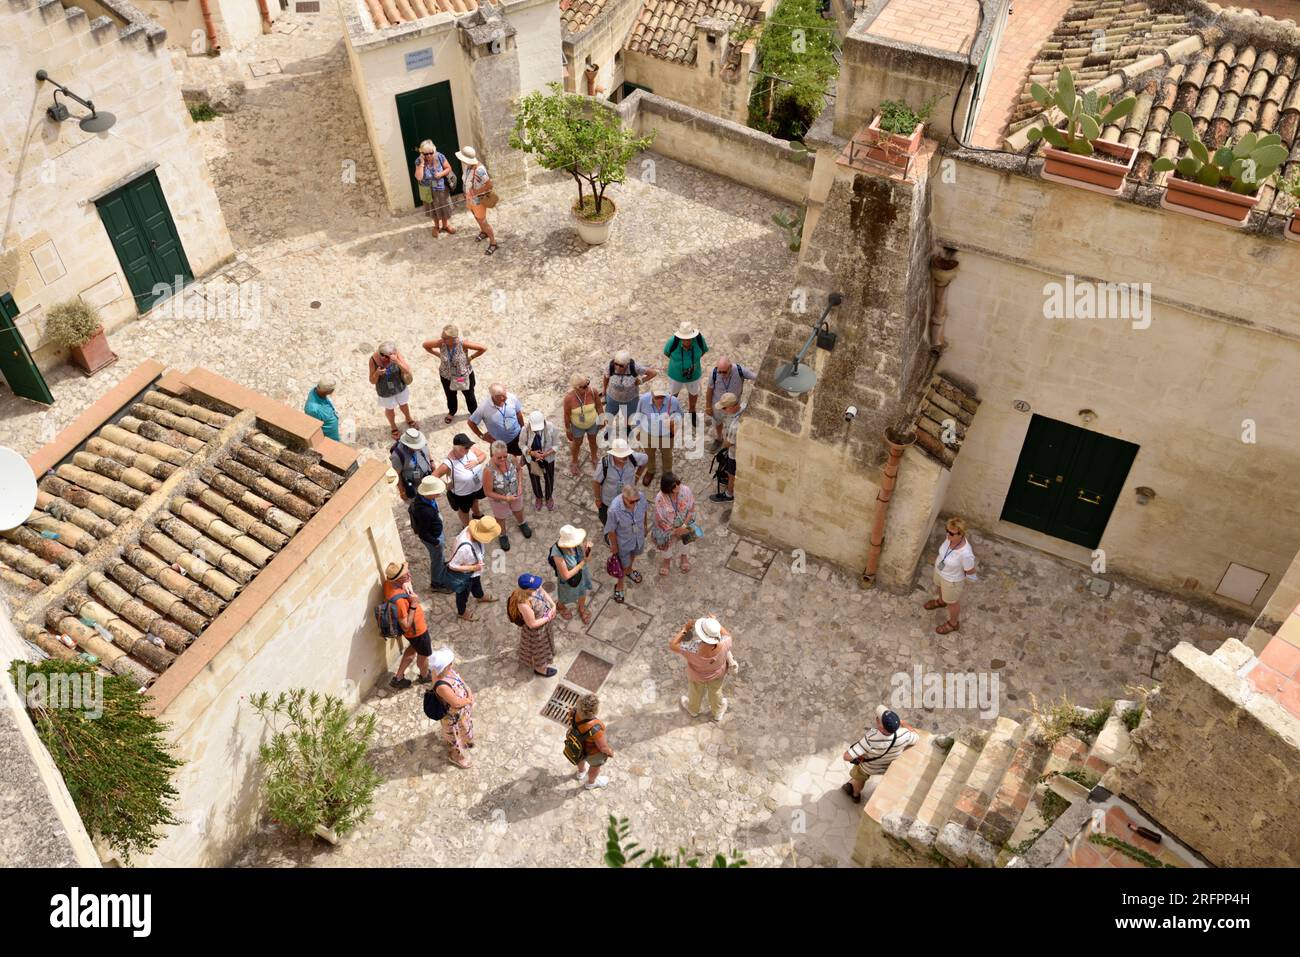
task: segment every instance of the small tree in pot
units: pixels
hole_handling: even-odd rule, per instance
[[[71,361],[88,375],[92,375],[118,359],[110,348],[104,333],[102,322],[96,310],[79,299],[75,299],[57,305],[50,310],[47,323],[46,334],[49,341],[59,348],[68,348]]]
[[[613,201],[605,196],[608,185],[625,182],[627,165],[635,155],[652,145],[654,133],[641,138],[625,127],[616,113],[585,97],[564,92],[558,83],[551,83],[550,93],[534,92],[521,99],[510,139],[510,146],[535,156],[540,164],[548,170],[563,170],[572,176],[578,187],[578,198],[572,208],[580,235],[589,245],[602,243],[607,239],[610,223],[616,211]]]

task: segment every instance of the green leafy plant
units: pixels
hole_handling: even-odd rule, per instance
[[[1190,116],[1181,110],[1171,117],[1170,124],[1172,130],[1188,149],[1188,155],[1176,161],[1166,157],[1157,158],[1152,167],[1155,172],[1175,171],[1180,178],[1210,187],[1227,189],[1241,195],[1251,196],[1274,175],[1290,154],[1277,133],[1261,136],[1253,132],[1245,134],[1233,143],[1226,144],[1213,152],[1200,140]]]
[[[520,101],[509,143],[512,147],[533,155],[545,169],[567,171],[578,185],[578,199],[573,208],[582,216],[599,221],[613,215],[604,205],[605,192],[609,184],[625,182],[627,165],[636,154],[653,144],[655,133],[642,137],[627,129],[614,111],[586,97],[564,92],[559,83],[550,83],[548,93],[533,91]]]
[[[937,97],[931,97],[918,110],[913,110],[903,102],[892,100],[883,101],[878,108],[880,116],[879,127],[881,131],[902,136],[911,136],[918,126],[931,116],[937,101]]]
[[[742,45],[754,36],[755,30],[753,24],[744,24],[733,29],[729,35],[729,42],[738,45]]]
[[[54,306],[49,312],[46,331],[47,338],[60,349],[84,345],[102,328],[102,321],[97,311],[79,299],[74,299]]]
[[[272,739],[258,749],[266,771],[264,787],[270,813],[276,821],[303,834],[313,834],[320,825],[343,836],[364,822],[372,812],[373,796],[382,779],[366,756],[377,726],[374,714],[350,715],[344,702],[335,696],[295,689],[272,698],[265,692],[250,697],[250,706],[272,726]]]
[[[144,710],[144,701],[135,682],[116,675],[99,675],[95,668],[83,662],[48,659],[38,663],[12,662],[8,673],[17,687],[19,666],[23,668],[27,679],[40,674],[48,684],[54,675],[66,680],[103,682],[95,710],[55,706],[52,701],[38,706],[24,693],[32,723],[59,770],[87,831],[103,840],[129,864],[135,854],[150,853],[160,842],[162,829],[179,823],[170,810],[178,793],[172,785],[173,772],[183,764],[172,756],[165,737],[167,725]]]
[[[1100,137],[1102,126],[1113,123],[1129,114],[1136,105],[1136,97],[1129,96],[1111,105],[1108,97],[1090,90],[1078,95],[1070,68],[1063,66],[1057,75],[1053,89],[1049,90],[1037,83],[1031,84],[1031,93],[1035,100],[1046,109],[1056,108],[1064,115],[1065,127],[1059,128],[1049,120],[1027,132],[1028,139],[1035,143],[1045,139],[1052,147],[1081,155],[1091,155],[1096,151],[1091,142]]]
[[[1040,803],[1040,812],[1045,822],[1049,827],[1069,806],[1071,802],[1049,789],[1043,793]],[[1100,780],[1100,775],[1093,771],[1085,768],[1071,768],[1043,776],[1040,780],[1044,782],[1057,775],[1071,779],[1089,791],[1093,789]]]
[[[645,868],[696,868],[700,866],[701,856],[681,848],[671,857],[659,850],[649,852],[634,841],[630,840],[630,825],[627,818],[618,818],[611,813],[607,830],[607,840],[604,861],[608,867],[615,868],[638,866]],[[747,866],[747,861],[734,849],[728,857],[718,853],[714,855],[709,866],[713,868],[739,868]]]
[[[1300,164],[1296,164],[1292,169],[1289,175],[1284,178],[1279,179],[1277,186],[1280,191],[1292,197],[1300,206]]]
[[[1049,746],[1068,734],[1074,734],[1087,741],[1095,737],[1104,725],[1114,701],[1104,699],[1094,711],[1087,711],[1074,705],[1063,695],[1059,701],[1041,705],[1035,695],[1031,694],[1029,712],[1038,723],[1043,741]]]
[[[1161,869],[1166,868],[1176,868],[1176,865],[1163,862],[1147,852],[1121,839],[1105,834],[1095,834],[1088,837],[1091,843],[1113,848],[1126,856],[1140,862],[1149,868]]]
[[[787,231],[789,242],[789,249],[796,252],[800,251],[802,234],[806,215],[806,207],[800,207],[794,216],[788,216],[781,213],[773,214],[772,218],[775,224]]]
[[[1144,706],[1140,705],[1125,710],[1121,716],[1124,723],[1127,729],[1130,733],[1136,730],[1141,721],[1144,711]]]
[[[755,59],[757,73],[749,105],[748,126],[778,138],[788,140],[801,138],[825,107],[827,92],[840,71],[836,56],[841,42],[836,32],[828,28],[819,11],[819,0],[780,0],[759,33]]]
[[[207,122],[215,119],[220,115],[207,101],[189,105],[188,109],[192,119],[196,122]]]

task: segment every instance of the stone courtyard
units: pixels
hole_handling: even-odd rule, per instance
[[[920,609],[929,571],[923,560],[912,594],[862,591],[854,575],[729,534],[726,511],[703,500],[713,489],[706,456],[678,468],[698,496],[705,538],[693,547],[693,571],[660,579],[650,562],[622,608],[610,600],[610,580],[600,573],[592,626],[556,621],[560,679],[583,651],[613,665],[599,688],[614,750],[607,790],[584,792],[561,755],[562,725],[540,714],[558,681],[530,677],[515,661],[516,634],[500,604],[483,607],[477,624],[456,621],[447,597],[429,599],[431,631],[458,652],[461,673],[478,694],[474,768],[455,769],[420,708],[420,689],[378,689],[363,705],[380,719],[375,761],[384,778],[373,818],[336,848],[286,837],[268,823],[240,854],[239,865],[597,865],[609,813],[628,817],[642,845],[741,851],[753,866],[847,865],[859,812],[838,790],[846,767],[839,757],[878,703],[889,701],[894,673],[997,672],[1004,715],[1019,716],[1034,697],[1092,705],[1158,679],[1164,655],[1181,640],[1209,651],[1247,625],[1118,580],[1105,598],[1089,589],[1086,569],[973,531],[982,576],[969,592],[960,632],[938,637],[936,616]],[[341,45],[336,11],[290,15],[242,58],[279,67],[253,78],[238,111],[203,125],[205,149],[239,257],[235,263],[185,293],[195,318],[145,317],[110,336],[120,362],[91,380],[62,367],[49,376],[57,402],[49,411],[7,397],[0,404],[0,442],[30,454],[144,358],[183,368],[200,365],[298,408],[319,375],[335,374],[345,437],[371,455],[383,455],[391,439],[365,376],[367,356],[379,340],[393,338],[416,369],[412,406],[437,454],[464,425],[445,426],[435,364],[418,347],[449,321],[490,350],[476,365],[481,399],[489,382],[501,379],[526,405],[555,415],[571,373],[599,374],[613,351],[624,346],[649,365],[682,319],[697,322],[717,355],[756,365],[765,351],[768,319],[787,306],[796,263],[771,215],[789,207],[722,178],[655,156],[647,179],[639,162],[617,196],[620,212],[610,244],[586,248],[566,218],[573,185],[559,178],[503,200],[494,215],[501,251],[485,258],[466,214],[457,212],[458,235],[432,240],[423,217],[386,214]],[[740,674],[729,683],[730,710],[721,724],[682,713],[683,667],[665,645],[682,620],[712,611],[733,631]],[[589,481],[571,479],[560,465],[556,512],[528,513],[537,536],[496,557],[486,583],[503,599],[518,573],[542,570],[546,550],[566,521],[597,531]],[[904,721],[944,732],[983,720],[974,711],[901,708]],[[205,315],[195,296],[216,300],[234,283],[259,307],[245,315]],[[428,579],[424,549],[404,530],[417,585]]]

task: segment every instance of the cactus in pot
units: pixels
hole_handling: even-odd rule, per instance
[[[1052,147],[1079,155],[1091,156],[1095,151],[1093,141],[1100,137],[1101,127],[1114,122],[1129,114],[1136,105],[1136,97],[1128,96],[1111,105],[1109,97],[1090,89],[1081,95],[1076,92],[1072,73],[1068,67],[1063,66],[1057,75],[1053,91],[1035,83],[1031,85],[1031,93],[1035,100],[1046,109],[1058,108],[1067,120],[1064,129],[1058,128],[1047,119],[1040,126],[1029,130],[1026,135],[1034,143],[1044,140]]]
[[[1152,167],[1154,172],[1175,171],[1183,179],[1213,188],[1225,189],[1243,196],[1253,196],[1276,172],[1290,154],[1277,133],[1260,136],[1253,132],[1245,134],[1234,143],[1225,144],[1212,153],[1200,139],[1188,114],[1180,111],[1172,116],[1170,124],[1173,131],[1189,150],[1189,154],[1176,162],[1164,157],[1157,159]]]

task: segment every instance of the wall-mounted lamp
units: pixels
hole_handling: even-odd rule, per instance
[[[59,100],[60,92],[92,111],[90,115],[79,119],[79,125],[82,130],[89,133],[98,133],[106,131],[115,124],[116,118],[113,114],[103,111],[97,111],[92,101],[80,97],[62,85],[52,80],[43,68],[36,72],[36,79],[41,82],[48,82],[55,86],[54,102],[46,111],[50,119],[57,123],[69,119],[71,115],[66,105]]]
[[[827,319],[831,310],[842,302],[841,294],[833,292],[828,295],[826,307],[805,344],[790,363],[782,365],[776,372],[775,383],[778,388],[792,395],[798,395],[808,392],[815,386],[817,379],[815,371],[802,361],[815,342],[819,348],[829,351],[833,349],[837,339],[836,333],[830,331]]]
[[[1157,494],[1149,487],[1142,486],[1135,489],[1137,504],[1142,505],[1148,504]]]

